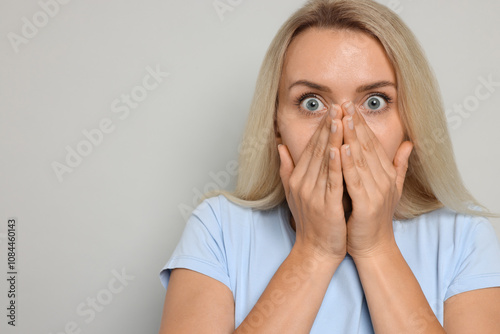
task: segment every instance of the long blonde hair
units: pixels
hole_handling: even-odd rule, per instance
[[[263,210],[274,208],[286,200],[279,172],[280,162],[275,139],[275,126],[278,90],[285,54],[290,42],[301,32],[311,27],[359,31],[371,35],[381,43],[395,71],[397,80],[398,105],[401,119],[406,130],[408,139],[414,143],[414,149],[409,159],[409,165],[402,196],[395,212],[395,219],[408,219],[444,206],[461,213],[494,216],[476,201],[464,186],[456,165],[438,86],[433,73],[415,36],[396,14],[381,4],[368,0],[311,0],[284,23],[269,47],[261,67],[240,150],[237,184],[233,192],[221,190],[207,194],[205,198],[222,193],[231,201],[242,206]]]

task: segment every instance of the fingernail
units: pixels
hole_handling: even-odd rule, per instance
[[[330,158],[332,161],[335,157],[335,150],[332,148],[330,148]]]
[[[355,111],[353,104],[351,101],[350,101],[345,104],[345,106],[346,110],[349,115],[353,115]]]
[[[347,118],[348,126],[351,130],[353,130],[354,126],[352,116],[350,116]]]
[[[351,156],[351,153],[350,146],[348,145],[345,146],[346,154],[349,156]]]
[[[332,120],[331,127],[331,131],[332,133],[336,133],[337,129],[337,124],[336,120]]]

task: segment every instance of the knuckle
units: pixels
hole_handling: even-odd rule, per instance
[[[288,185],[290,189],[291,190],[295,192],[298,188],[300,184],[298,180],[293,176],[291,176],[288,183],[289,183]]]
[[[342,185],[341,181],[340,183],[335,180],[331,180],[331,179],[327,182],[326,186],[328,191],[333,191],[339,189]]]
[[[324,150],[320,147],[316,146],[313,150],[312,152],[312,156],[315,158],[322,159],[324,155]]]
[[[362,188],[363,187],[363,183],[361,179],[362,178],[355,178],[352,182],[352,184],[353,188],[358,189]]]
[[[324,161],[321,163],[320,170],[320,174],[324,174],[328,172],[329,166],[329,165],[328,161]]]
[[[355,164],[358,168],[365,169],[367,167],[367,163],[365,158],[364,157],[360,157],[360,158],[355,159]]]
[[[385,196],[380,192],[374,192],[372,196],[373,196],[373,200],[377,205],[378,206],[384,202],[384,200]]]
[[[314,142],[313,143],[311,139],[307,144],[305,150],[310,153],[312,154],[314,151],[316,146]]]
[[[371,216],[373,216],[377,214],[377,211],[374,206],[370,206],[367,211],[368,211],[368,215]]]
[[[370,152],[372,151],[372,147],[371,147],[370,143],[364,142],[366,143],[361,143],[361,147],[364,152]]]
[[[334,182],[330,181],[327,181],[326,186],[326,190],[328,191],[332,191],[336,188],[334,188],[335,186]]]
[[[308,189],[304,186],[300,187],[297,192],[300,198],[305,199],[307,199],[309,196],[309,189]]]

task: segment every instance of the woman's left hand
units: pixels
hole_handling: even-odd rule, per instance
[[[358,113],[353,103],[343,103],[343,109],[344,144],[341,149],[341,155],[343,174],[347,189],[352,201],[352,212],[347,223],[347,251],[353,258],[374,256],[379,252],[384,252],[395,245],[392,223],[394,212],[401,196],[409,159],[413,146],[412,142],[406,141],[402,142],[395,155],[393,164],[389,159],[380,142],[365,121],[363,116]]]

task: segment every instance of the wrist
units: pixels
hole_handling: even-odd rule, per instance
[[[297,240],[292,248],[292,252],[299,258],[303,261],[307,261],[311,265],[318,265],[322,267],[328,267],[333,266],[336,268],[344,259],[346,255],[345,251],[338,254],[324,248],[309,244],[301,242]]]
[[[401,253],[394,238],[391,239],[384,241],[362,250],[358,250],[348,249],[348,253],[353,259],[355,263],[362,262],[373,262],[379,259],[390,257]]]

